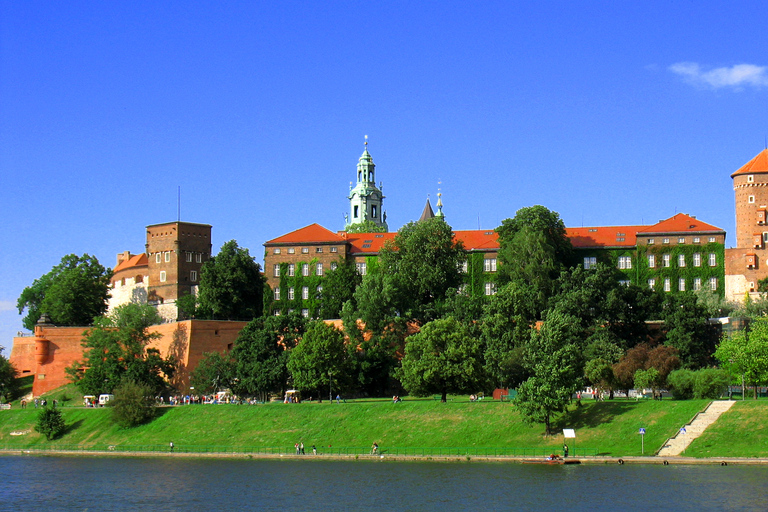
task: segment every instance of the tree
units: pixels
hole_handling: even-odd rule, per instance
[[[263,311],[264,279],[261,273],[259,264],[250,255],[247,248],[240,248],[234,239],[225,243],[217,255],[209,259],[203,266],[201,271],[198,300],[196,314],[201,318],[249,321],[261,315]]]
[[[387,227],[378,225],[373,221],[368,219],[358,223],[356,223],[346,228],[346,232],[349,234],[356,233],[372,233],[387,232]]]
[[[584,370],[579,343],[581,332],[576,318],[557,311],[550,311],[538,332],[533,334],[526,356],[525,364],[531,376],[518,388],[518,394],[515,402],[525,421],[532,423],[544,423],[546,435],[551,435],[552,431],[551,424],[553,415],[563,411],[576,391],[582,387],[582,378]]]
[[[55,325],[87,326],[91,324],[95,318],[101,316],[107,309],[107,302],[109,298],[109,286],[112,272],[101,265],[96,258],[87,254],[80,256],[70,254],[63,257],[60,263],[52,268],[50,272],[35,280],[31,286],[24,289],[17,301],[18,314],[28,311],[22,322],[25,328],[33,330],[35,324],[43,314],[47,314]]]
[[[350,300],[354,300],[354,295],[355,289],[362,283],[362,278],[356,268],[355,263],[351,260],[340,258],[336,268],[327,272],[323,280],[321,298],[320,317],[324,319],[332,319],[341,318],[341,314],[344,303]]]
[[[121,382],[114,390],[114,400],[110,402],[111,411],[113,420],[122,428],[132,428],[150,421],[155,417],[155,402],[153,390],[147,383],[139,383],[130,379]]]
[[[401,364],[396,373],[404,388],[413,396],[424,396],[434,393],[440,394],[442,403],[446,401],[448,393],[464,393],[476,391],[485,381],[482,358],[482,347],[470,334],[467,328],[451,317],[432,321],[422,326],[421,331],[409,338]]]
[[[662,386],[659,371],[654,368],[649,368],[645,370],[639,370],[635,373],[634,380],[634,385],[635,389],[651,389],[655,400],[657,392]]]
[[[62,413],[54,406],[50,407],[46,406],[40,411],[35,429],[37,432],[45,436],[48,441],[52,440],[58,437],[64,433],[66,426]]]
[[[695,295],[689,294],[670,294],[663,306],[663,319],[667,330],[665,343],[678,349],[680,358],[684,367],[692,369],[696,369],[705,366],[710,360],[711,356],[715,349],[715,339],[713,333],[708,324],[707,310],[699,304]]]
[[[343,332],[333,326],[322,321],[313,321],[309,325],[301,341],[290,353],[287,367],[293,379],[294,386],[302,391],[309,391],[322,394],[326,388],[342,391],[349,383],[350,363],[345,345]]]
[[[733,377],[738,377],[742,376],[747,384],[752,384],[755,388],[755,398],[757,398],[757,387],[768,383],[768,320],[762,319],[751,321],[747,329],[734,332],[728,336],[722,338],[716,350],[714,355],[724,369]]]
[[[254,319],[242,330],[237,339],[231,355],[235,362],[232,389],[236,394],[248,396],[259,396],[262,401],[267,401],[270,392],[283,392],[289,376],[287,365],[291,350],[304,335],[306,328],[306,320],[297,313],[287,315],[273,316]]]
[[[653,368],[657,373],[654,377],[658,379],[658,388],[666,385],[668,375],[680,366],[677,348],[661,345],[652,348],[649,344],[644,343],[634,347],[626,352],[618,362],[612,366],[618,389],[629,390],[635,385],[637,371],[643,371]]]
[[[152,391],[152,396],[158,394],[166,385],[165,377],[171,378],[175,370],[175,363],[172,357],[162,358],[159,351],[148,346],[152,340],[159,338],[159,333],[149,331],[149,326],[160,323],[160,319],[154,307],[130,303],[116,307],[110,316],[97,318],[92,328],[86,331],[82,344],[84,350],[83,361],[77,361],[66,370],[69,376],[85,394],[94,394],[111,393],[125,379],[148,385]]]
[[[3,347],[0,347],[0,403],[13,400],[18,390],[18,372],[14,365],[6,358],[2,355]]]
[[[219,352],[209,352],[203,354],[202,358],[194,370],[190,373],[190,384],[197,392],[205,394],[210,393],[217,393],[220,389],[231,388],[234,376],[234,363],[229,354],[222,354]]]

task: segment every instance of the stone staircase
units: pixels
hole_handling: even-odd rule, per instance
[[[712,401],[705,411],[698,413],[690,423],[685,425],[686,433],[678,432],[676,436],[670,438],[657,454],[657,456],[676,456],[681,454],[690,443],[705,431],[707,427],[713,423],[719,418],[721,414],[728,410],[736,402],[730,400]]]

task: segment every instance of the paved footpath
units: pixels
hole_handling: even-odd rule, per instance
[[[700,436],[706,429],[710,425],[716,421],[719,417],[733,405],[735,401],[728,400],[728,401],[712,401],[705,411],[697,414],[693,421],[685,426],[685,433],[681,430],[662,447],[657,456],[660,457],[671,457],[678,456],[683,453],[693,440]]]

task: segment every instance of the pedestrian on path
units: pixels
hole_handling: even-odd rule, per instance
[[[174,444],[172,441],[169,443],[170,451],[172,454],[174,451]]]

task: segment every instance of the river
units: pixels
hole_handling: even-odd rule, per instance
[[[102,510],[194,511],[213,510],[254,510],[277,511],[326,510],[448,511],[453,510],[675,510],[768,510],[768,467],[756,466],[613,465],[543,466],[510,463],[293,460],[239,460],[171,458],[122,458],[0,456],[0,474],[7,476],[0,484],[0,505],[3,510],[59,510],[63,511]]]

